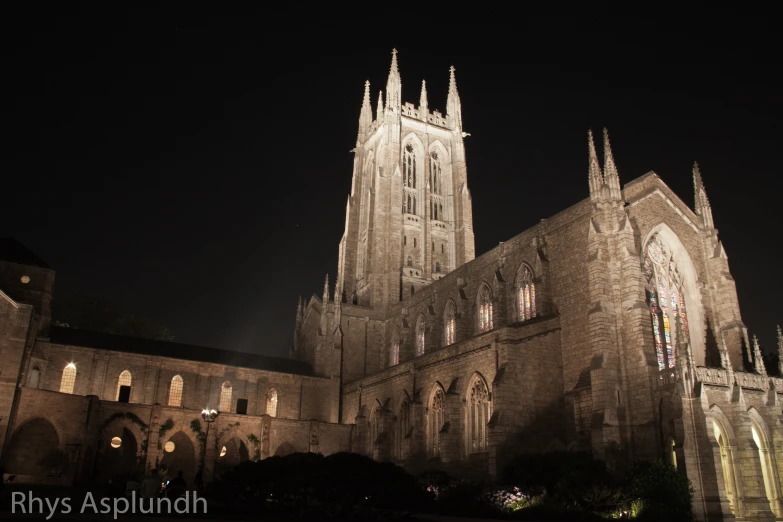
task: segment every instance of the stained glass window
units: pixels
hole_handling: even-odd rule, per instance
[[[424,354],[425,344],[425,328],[424,319],[421,315],[417,321],[416,332],[416,355],[419,356]]]
[[[479,315],[479,332],[485,332],[493,329],[493,315],[491,294],[488,288],[485,285],[481,290],[479,296],[479,305],[478,309]]]
[[[536,317],[536,300],[535,287],[531,270],[527,266],[523,266],[518,277],[518,308],[519,320],[522,321]]]
[[[171,379],[168,403],[169,406],[179,407],[181,405],[183,389],[183,380],[180,375],[176,375]]]
[[[658,365],[660,370],[674,367],[676,363],[677,344],[678,336],[675,330],[678,318],[682,329],[682,338],[686,344],[690,341],[686,308],[686,302],[682,285],[682,281],[670,249],[657,235],[647,246],[643,270],[646,282],[648,300],[650,308],[652,329]]]
[[[429,429],[430,433],[430,451],[432,456],[439,456],[439,435],[444,423],[444,415],[445,397],[441,388],[437,388],[431,402],[429,415],[430,425]]]
[[[486,451],[488,446],[487,427],[490,415],[489,394],[487,386],[485,382],[482,378],[477,376],[474,381],[470,389],[469,408],[468,420],[469,426],[469,445],[470,451],[475,452]]]
[[[444,346],[452,345],[455,341],[455,312],[453,303],[449,302],[446,307],[444,315],[444,337],[445,341]]]

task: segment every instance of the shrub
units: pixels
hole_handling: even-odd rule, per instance
[[[692,507],[693,489],[689,479],[674,467],[659,460],[638,462],[631,466],[626,482],[628,494],[633,498],[638,500],[638,520],[665,520],[675,522],[689,522],[693,521]]]

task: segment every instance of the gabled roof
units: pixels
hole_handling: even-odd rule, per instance
[[[0,238],[0,260],[19,264],[23,265],[34,266],[47,269],[52,269],[49,265],[28,248],[12,237]]]
[[[260,355],[178,343],[123,336],[69,328],[51,326],[49,336],[50,342],[63,345],[69,345],[153,356],[158,356],[199,362],[219,364],[268,371],[301,375],[313,375],[311,365],[301,361]]]

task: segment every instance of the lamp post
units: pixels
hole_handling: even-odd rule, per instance
[[[207,427],[205,436],[204,441],[204,446],[202,452],[200,471],[201,473],[201,481],[203,485],[203,476],[205,469],[205,462],[208,440],[209,432],[211,424],[218,418],[219,412],[214,409],[209,409],[211,408],[207,407],[201,412],[202,419],[207,423]]]

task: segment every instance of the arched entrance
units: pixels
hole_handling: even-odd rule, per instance
[[[216,469],[219,476],[223,475],[228,472],[234,467],[240,463],[249,460],[249,452],[245,442],[234,436],[223,445],[218,454],[218,460]]]
[[[727,500],[729,501],[730,508],[733,514],[737,515],[737,491],[734,475],[733,448],[732,449],[727,433],[716,418],[713,418],[713,426],[714,436],[719,446],[721,463],[722,474],[724,482]]]
[[[108,432],[107,438],[104,442],[103,461],[100,467],[100,478],[104,480],[108,480],[124,476],[131,475],[135,476],[142,472],[138,465],[138,443],[135,437],[131,431],[124,427],[120,429]]]
[[[6,466],[6,472],[21,475],[45,475],[57,473],[64,464],[64,455],[59,447],[59,436],[53,425],[47,420],[43,418],[35,418],[25,423],[14,432],[7,449]]]
[[[189,488],[194,485],[195,476],[199,463],[197,460],[195,447],[190,438],[181,431],[174,434],[163,446],[163,456],[159,464],[160,467],[164,467],[168,472],[168,477],[176,477],[179,471],[183,471],[183,476]]]

